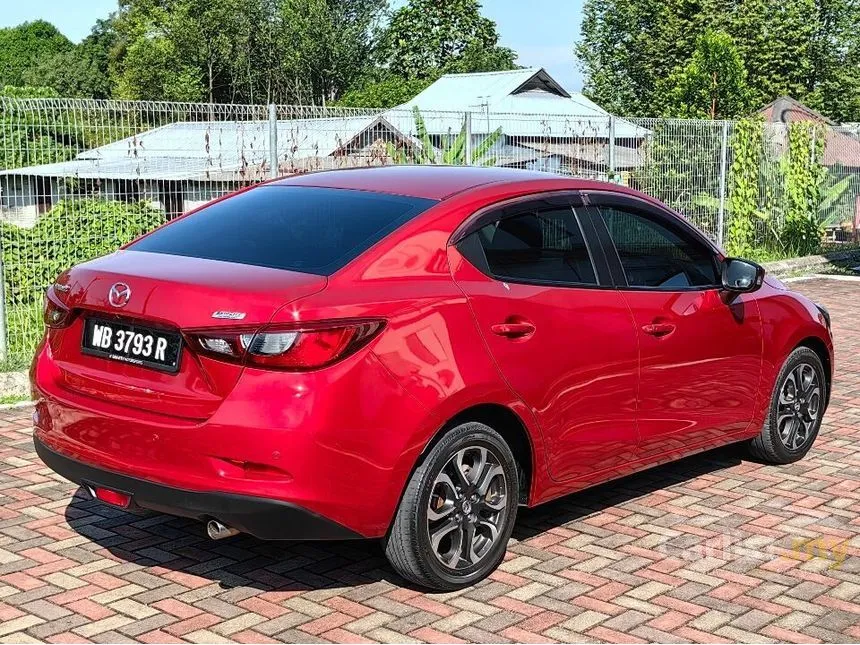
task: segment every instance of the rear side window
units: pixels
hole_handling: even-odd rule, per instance
[[[390,232],[436,203],[432,200],[353,190],[272,185],[259,187],[215,203],[161,228],[130,246],[132,250],[202,258],[324,275],[337,271]]]
[[[504,218],[481,228],[476,234],[480,240],[486,259],[489,272],[495,277],[502,279],[561,283],[596,284],[594,269],[584,239],[572,210],[568,208],[555,208],[531,211]]]
[[[661,224],[633,211],[615,207],[601,206],[600,211],[613,240],[629,286],[669,289],[714,286],[718,281],[713,253],[703,244],[690,236]]]

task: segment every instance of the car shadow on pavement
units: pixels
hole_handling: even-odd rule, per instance
[[[520,541],[529,539],[556,527],[563,526],[601,512],[608,508],[632,502],[653,492],[737,465],[751,459],[742,444],[731,444],[598,485],[560,498],[531,509],[520,508],[512,537]],[[575,525],[566,528],[577,530]]]
[[[391,570],[378,540],[363,540],[322,542],[268,542],[244,534],[214,542],[206,536],[204,523],[150,512],[129,512],[94,500],[80,488],[66,508],[65,518],[71,528],[91,541],[93,551],[103,548],[116,560],[143,568],[189,587],[216,582],[226,589],[246,587],[266,591],[288,592],[349,587],[384,581],[398,587],[413,587]],[[727,446],[626,477],[564,497],[534,509],[521,508],[512,537],[519,541],[527,540],[555,527],[563,526],[576,532],[577,521],[611,507],[634,501],[652,492],[739,464],[745,454],[739,446]]]

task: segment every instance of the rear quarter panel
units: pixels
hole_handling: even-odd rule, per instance
[[[327,289],[302,301],[300,311],[284,310],[275,316],[286,321],[301,318],[384,317],[387,321],[386,330],[371,344],[371,351],[424,412],[423,418],[401,418],[397,410],[391,410],[392,418],[397,419],[401,432],[394,440],[399,442],[400,457],[392,465],[392,483],[398,494],[392,502],[392,513],[409,476],[420,457],[447,422],[472,406],[483,404],[497,404],[511,409],[525,425],[532,447],[532,495],[543,486],[546,479],[545,453],[540,431],[531,412],[508,387],[487,349],[465,296],[452,278],[449,262],[461,258],[457,252],[449,253],[448,245],[452,232],[471,213],[487,204],[485,199],[465,197],[453,203],[443,202],[379,243],[331,278]]]

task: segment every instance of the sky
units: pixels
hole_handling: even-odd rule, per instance
[[[579,36],[583,0],[483,0],[483,14],[497,22],[501,44],[519,52],[518,64],[525,66],[544,67],[566,90],[581,91],[582,79],[571,49]],[[41,18],[51,22],[72,41],[78,42],[88,34],[96,19],[105,17],[117,7],[117,0],[30,0],[26,2],[3,0],[4,8],[0,15],[0,27],[6,27]],[[397,7],[404,0],[397,0],[391,4]]]

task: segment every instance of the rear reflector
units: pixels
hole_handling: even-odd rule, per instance
[[[90,492],[99,500],[109,504],[123,508],[127,508],[131,501],[131,496],[123,493],[103,488],[90,488]]]

